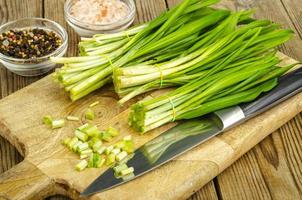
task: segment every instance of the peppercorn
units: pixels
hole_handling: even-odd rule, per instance
[[[32,58],[36,58],[45,56],[53,52],[62,45],[62,39],[54,32],[46,30],[35,28],[36,29],[20,30],[10,30],[0,34],[0,53],[5,54],[3,55],[10,56],[16,58],[28,59]]]

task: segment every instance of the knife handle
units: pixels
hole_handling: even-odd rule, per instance
[[[302,91],[302,68],[300,68],[280,78],[278,82],[279,82],[278,86],[276,87],[272,90],[266,93],[265,93],[259,97],[254,101],[251,103],[247,103],[239,105],[242,109],[244,113],[247,118],[250,118],[265,111],[282,102],[298,93]]]

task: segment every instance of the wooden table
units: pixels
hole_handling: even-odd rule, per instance
[[[298,199],[302,199],[302,115],[300,114],[264,140],[230,167],[204,187],[198,191],[189,199]],[[281,24],[285,27],[290,28],[296,32],[296,37],[285,45],[279,48],[282,52],[298,60],[302,61],[302,0],[225,0],[219,5],[233,9],[244,9],[255,7],[257,11],[254,17],[269,19]],[[0,0],[0,24],[16,19],[24,17],[45,17],[56,21],[63,25],[67,28],[70,38],[68,55],[76,55],[77,51],[77,47],[78,37],[64,21],[63,10],[64,0]],[[157,16],[164,10],[178,3],[181,0],[136,0],[137,12],[136,23],[149,20]],[[0,69],[0,99],[26,86],[42,77],[28,78],[21,77],[10,72],[1,66]],[[22,158],[15,148],[2,138],[0,138],[0,173],[4,172],[22,160]],[[52,197],[49,199],[67,199],[64,197]]]

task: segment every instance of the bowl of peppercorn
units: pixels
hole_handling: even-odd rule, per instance
[[[66,31],[62,26],[55,22],[47,19],[39,18],[25,18],[19,20],[13,21],[5,24],[0,27],[0,61],[6,68],[15,73],[22,76],[36,76],[44,74],[51,70],[56,66],[48,59],[51,57],[62,57],[66,53],[68,45],[68,36]]]

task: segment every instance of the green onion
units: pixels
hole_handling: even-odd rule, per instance
[[[128,155],[129,154],[125,151],[123,151],[119,153],[116,155],[116,160],[119,162],[126,158]]]
[[[97,101],[89,105],[90,108],[92,108],[99,104],[101,102]]]
[[[111,127],[110,127],[105,131],[113,137],[115,137],[119,135],[120,134],[115,128]]]
[[[106,148],[106,147],[103,146],[99,148],[99,150],[98,148],[96,152],[101,155],[102,154],[105,152]]]
[[[85,160],[80,161],[78,164],[77,164],[75,168],[76,168],[77,171],[82,171],[88,166],[88,162]]]
[[[129,168],[121,170],[119,174],[120,176],[124,176],[130,174],[134,172],[134,168],[132,167]]]
[[[111,142],[112,140],[113,139],[111,134],[107,132],[102,132],[101,137],[101,139],[107,142]]]
[[[75,130],[75,136],[82,141],[85,142],[88,140],[88,135],[84,133],[79,130]]]
[[[65,123],[65,120],[63,119],[59,119],[57,120],[53,120],[51,123],[51,125],[52,129],[56,129],[64,127]]]
[[[83,144],[79,144],[77,147],[77,150],[80,154],[83,150],[84,151],[86,150],[90,148],[89,147],[88,143],[81,143]]]
[[[105,151],[105,154],[108,155],[111,153],[114,148],[113,146],[108,146]]]
[[[51,126],[52,124],[53,119],[52,118],[50,115],[46,115],[48,116],[44,116],[43,119],[43,123],[48,126]]]
[[[112,165],[115,161],[115,154],[112,154],[112,153],[108,155],[106,161],[106,165],[108,166]]]
[[[93,153],[92,149],[87,149],[82,151],[79,153],[82,155],[89,155]]]
[[[92,145],[94,146],[92,147],[95,152],[99,150],[102,146],[103,145],[102,140],[101,142],[100,140],[96,142]]]
[[[89,120],[94,120],[95,119],[95,115],[93,110],[89,109],[87,109],[87,111],[85,113],[85,118]]]
[[[80,119],[78,117],[72,116],[67,116],[66,119],[70,121],[79,121]]]
[[[73,149],[71,148],[78,142],[78,138],[77,137],[73,137],[69,142],[67,146],[68,146],[69,149]]]
[[[113,154],[117,155],[122,151],[120,149],[116,148],[115,148],[110,152]]]

